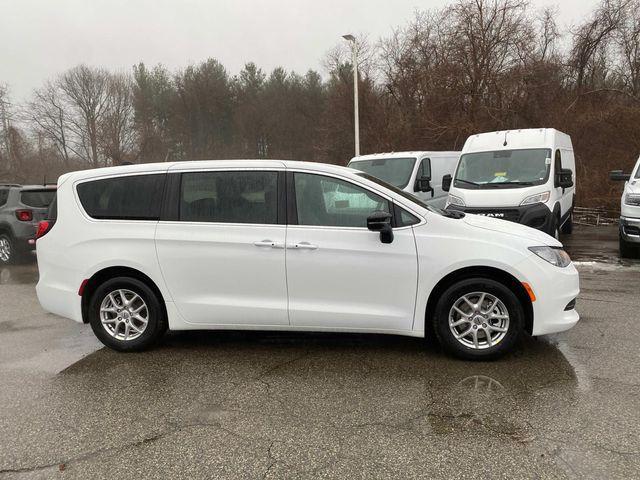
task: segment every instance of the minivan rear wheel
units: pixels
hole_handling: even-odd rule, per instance
[[[167,323],[165,313],[161,303],[156,294],[144,283],[138,279],[127,277],[118,277],[106,281],[97,288],[91,298],[89,306],[89,321],[95,334],[102,343],[111,348],[120,351],[138,351],[148,348],[156,343],[163,335],[167,328]]]
[[[472,278],[459,281],[448,288],[437,303],[433,320],[435,331],[440,343],[447,352],[464,359],[493,359],[505,354],[517,343],[522,333],[524,322],[524,312],[520,302],[512,290],[498,282],[483,278]]]

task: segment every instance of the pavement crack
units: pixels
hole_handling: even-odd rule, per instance
[[[277,460],[273,457],[272,450],[273,447],[275,442],[271,441],[267,449],[267,457],[269,461],[270,462],[262,476],[263,480],[267,478],[267,476],[273,467],[277,464]]]

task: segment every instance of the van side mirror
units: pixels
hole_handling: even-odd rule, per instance
[[[443,176],[442,183],[442,187],[443,191],[448,192],[450,189],[452,181],[452,174],[448,174]]]
[[[573,180],[573,172],[569,169],[561,168],[559,172],[556,173],[556,181],[557,187],[560,187],[564,189],[572,187],[574,185]]]
[[[615,181],[627,181],[631,178],[631,174],[626,174],[621,170],[613,170],[609,172],[609,176],[610,180]]]
[[[380,242],[387,244],[392,243],[394,237],[391,222],[392,216],[390,213],[382,211],[374,211],[367,219],[367,228],[372,231],[376,231],[380,232]]]
[[[421,177],[417,178],[414,187],[414,192],[431,192],[431,196],[434,197],[434,190],[430,184],[431,178],[426,176]]]

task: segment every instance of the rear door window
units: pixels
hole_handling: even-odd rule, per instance
[[[45,190],[22,190],[20,193],[20,202],[25,205],[30,207],[37,208],[48,208],[52,202],[55,196],[56,191],[51,189]]]
[[[261,224],[277,224],[278,198],[278,171],[214,171],[206,172],[183,173],[181,183],[179,217],[179,221],[198,222]]]
[[[119,177],[83,182],[77,186],[78,196],[83,207],[89,216],[98,219],[143,220],[159,220],[165,178],[165,174],[150,174],[131,176]]]

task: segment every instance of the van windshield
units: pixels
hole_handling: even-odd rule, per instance
[[[361,171],[378,178],[389,184],[402,189],[406,187],[411,177],[416,159],[414,156],[409,158],[379,158],[367,160],[361,160],[351,161],[348,166]]]
[[[522,149],[520,150],[506,150],[470,153],[462,155],[455,176],[454,187],[471,189],[508,188],[514,188],[545,184],[549,177],[551,162],[551,149]]]

